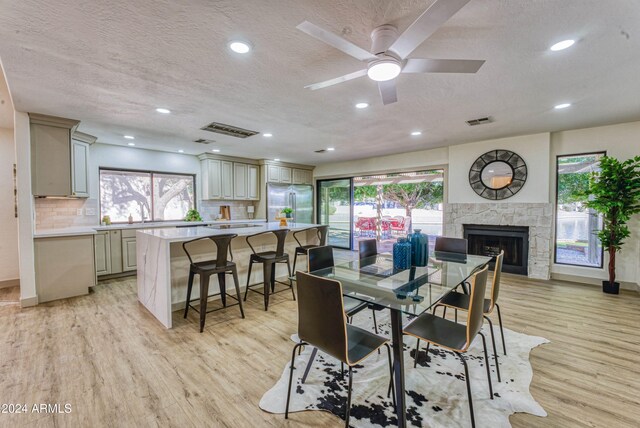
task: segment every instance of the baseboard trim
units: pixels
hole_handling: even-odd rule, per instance
[[[551,279],[584,284],[596,286],[602,286],[602,279],[598,278],[588,277],[583,276],[566,274],[558,273],[551,273]],[[622,289],[640,292],[640,285],[630,282],[620,281],[620,288]]]
[[[13,279],[0,281],[0,289],[3,288],[7,288],[11,287],[18,286],[20,285],[20,281],[18,277],[17,279]]]
[[[20,300],[21,307],[25,308],[28,307],[32,307],[38,305],[38,299],[37,295],[32,297],[22,298]]]

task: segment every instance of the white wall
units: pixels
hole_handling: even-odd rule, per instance
[[[449,147],[448,199],[448,203],[485,203],[489,202],[504,203],[550,203],[549,193],[550,147],[550,133],[537,134],[483,141],[453,146]],[[485,153],[497,149],[510,150],[521,156],[527,165],[527,180],[521,190],[511,198],[499,201],[489,201],[476,194],[469,184],[469,170],[477,158]]]
[[[17,280],[19,276],[18,235],[18,221],[15,215],[14,200],[14,187],[13,168],[15,161],[15,146],[14,142],[13,129],[0,128],[0,201],[3,201],[0,205],[0,284],[6,281]]]
[[[599,127],[551,133],[551,164],[555,163],[556,156],[603,151],[607,151],[607,155],[623,160],[640,155],[640,121]],[[626,241],[622,251],[617,257],[616,263],[618,280],[640,284],[640,216],[635,216],[630,223],[631,235]],[[608,256],[605,251],[604,269],[585,268],[561,265],[552,265],[552,273],[582,276],[589,278],[608,279],[606,268],[608,261]],[[551,170],[550,181],[551,188],[555,193],[555,165]]]

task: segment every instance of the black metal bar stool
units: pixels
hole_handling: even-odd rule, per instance
[[[249,290],[264,295],[264,301],[265,311],[268,310],[269,298],[270,294],[276,294],[275,287],[276,282],[281,284],[288,285],[293,295],[293,299],[296,299],[293,283],[291,279],[291,268],[289,255],[284,251],[285,241],[290,229],[280,229],[276,230],[261,232],[253,235],[247,236],[246,240],[253,253],[250,257],[250,261],[247,276],[247,284],[244,299],[246,301]],[[276,249],[270,251],[256,252],[255,248],[251,241],[260,236],[264,236],[272,234],[276,237]],[[259,283],[249,285],[253,263],[262,263],[263,267],[263,292],[252,289],[252,287],[259,286]],[[279,263],[287,263],[289,284],[280,281],[276,281],[276,265]],[[280,290],[279,292],[286,290]]]
[[[295,275],[296,269],[297,257],[299,253],[300,254],[306,256],[308,255],[308,251],[312,248],[318,248],[316,247],[326,246],[326,244],[329,226],[327,225],[323,225],[304,229],[293,232],[293,236],[296,241],[298,245],[295,250],[293,266],[293,272]],[[303,245],[300,240],[299,236],[308,232],[315,229],[317,237],[318,241],[318,244],[309,244]]]
[[[231,253],[231,260],[233,260],[233,256],[230,244],[232,239],[238,236],[237,234],[226,234],[222,235],[199,238],[189,241],[183,243],[183,248],[189,260],[190,264],[187,293],[187,300],[184,314],[184,318],[187,318],[188,311],[190,306],[200,314],[200,332],[203,332],[206,316],[208,312],[224,309],[230,306],[239,306],[242,318],[245,318],[241,299],[236,265],[233,261],[228,260],[227,255]],[[211,240],[217,246],[216,259],[198,262],[194,262],[192,257],[187,248],[190,244],[205,240]],[[198,309],[191,305],[191,295],[194,277],[197,273],[200,277],[200,308]],[[217,296],[220,295],[223,307],[211,310],[207,312],[207,302],[209,297]],[[210,277],[216,273],[218,277],[220,292],[210,295],[208,294]],[[232,274],[236,291],[236,296],[226,293],[226,274]],[[235,299],[238,303],[232,304],[227,306],[226,301],[227,296]]]

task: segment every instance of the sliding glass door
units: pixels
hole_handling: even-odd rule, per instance
[[[318,223],[325,224],[330,226],[328,238],[328,244],[340,248],[351,249],[353,192],[352,191],[352,179],[338,179],[334,180],[320,180],[317,187],[318,195],[317,199],[318,203]]]

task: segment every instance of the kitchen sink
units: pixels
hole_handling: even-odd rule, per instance
[[[263,225],[255,224],[224,224],[220,225],[211,225],[205,226],[212,229],[227,229],[246,228],[256,227],[260,227]]]

